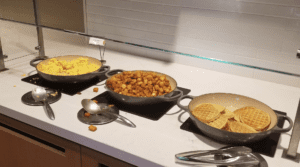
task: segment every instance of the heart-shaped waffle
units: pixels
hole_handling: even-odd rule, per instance
[[[205,104],[201,104],[197,106],[196,106],[192,112],[193,115],[199,120],[205,123],[206,123],[216,120],[220,115],[220,113],[212,104],[208,103],[203,103]]]
[[[225,108],[224,106],[217,104],[213,104],[211,103],[214,107],[215,108],[220,112],[224,112]]]
[[[227,123],[228,119],[228,118],[223,115],[220,115],[220,117],[214,121],[213,121],[207,124],[218,129],[220,129],[224,128]]]
[[[234,121],[229,121],[229,125],[231,132],[244,133],[257,133],[257,131],[253,128],[247,125],[240,122]]]

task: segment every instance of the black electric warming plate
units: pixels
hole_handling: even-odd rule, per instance
[[[35,74],[22,79],[21,80],[25,82],[33,84],[39,86],[51,89],[57,90],[65,94],[72,96],[79,92],[80,92],[94,85],[95,85],[104,80],[108,78],[104,75],[99,76],[101,77],[95,77],[94,79],[80,83],[57,83],[48,81],[44,79],[37,74]]]
[[[280,137],[281,134],[279,133],[273,133],[266,138],[260,141],[254,143],[243,145],[250,148],[253,150],[253,152],[263,154],[272,157],[274,157],[276,150]],[[188,118],[180,127],[180,129],[188,131],[202,136],[206,136],[206,135],[202,133],[192,121],[191,118]],[[280,117],[279,117],[277,126],[281,127],[282,128],[284,124],[284,120]],[[286,115],[286,113],[274,110],[277,113],[282,115]],[[212,140],[214,139],[208,138]]]
[[[122,111],[137,115],[151,120],[158,120],[166,113],[175,105],[177,101],[169,102],[162,102],[153,104],[145,105],[133,105],[127,104],[122,101],[120,101],[110,96],[109,92],[105,92],[91,99],[93,100],[97,100],[99,104],[101,102],[115,105],[118,109],[122,110]],[[182,90],[184,95],[188,94],[188,93],[192,90],[179,87],[177,87],[177,89]]]

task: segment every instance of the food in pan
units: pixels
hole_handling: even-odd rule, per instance
[[[230,131],[240,133],[257,133],[257,131],[252,127],[247,125],[240,122],[234,121],[230,121],[228,122],[230,129]]]
[[[115,75],[110,78],[107,82],[107,86],[112,90],[117,93],[129,96],[140,97],[152,97],[166,94],[171,92],[172,90],[170,83],[170,82],[166,77],[165,75],[161,75],[154,72],[134,71],[125,71],[123,72]]]
[[[195,108],[192,112],[192,113],[196,118],[202,122],[207,123],[208,123],[215,120],[219,117],[220,117],[220,113],[213,105],[208,103],[203,103],[205,104],[201,104]]]
[[[96,86],[94,89],[93,87],[93,92],[98,92],[98,88]]]
[[[94,132],[94,131],[98,130],[96,129],[98,128],[92,125],[90,125],[89,128],[89,130]]]
[[[232,112],[225,108],[219,105],[207,103],[197,105],[191,113],[197,118],[197,119],[206,124],[216,128],[238,133],[256,133],[261,132],[267,130],[271,122],[270,115],[263,111],[252,106],[247,106],[236,110]]]
[[[58,94],[57,90],[55,93],[51,93],[51,96],[55,96],[54,97],[58,95]]]
[[[54,75],[78,75],[85,74],[96,71],[96,70],[100,68],[100,66],[96,64],[90,63],[88,62],[88,58],[81,57],[70,61],[63,60],[59,60],[55,58],[50,59],[48,62],[49,63],[41,63],[38,67],[39,70],[44,73]]]
[[[112,104],[110,105],[107,106],[109,107],[113,107],[115,105]]]
[[[258,130],[258,131],[266,128],[270,124],[271,120],[270,115],[267,113],[254,107],[244,107],[243,109],[242,107],[242,111],[240,114],[240,118],[241,122],[248,125],[252,127],[256,130]]]
[[[92,100],[93,102],[98,103],[98,101],[96,100]]]
[[[85,117],[89,117],[91,114],[87,112],[85,112],[84,115]]]
[[[235,116],[233,112],[229,111],[228,109],[224,109],[223,114],[222,112],[223,116],[224,116],[228,118],[229,119],[234,118],[234,116]]]
[[[220,115],[219,118],[218,118],[215,120],[207,124],[218,129],[221,129],[225,127],[228,121],[228,117],[224,116],[225,115]]]

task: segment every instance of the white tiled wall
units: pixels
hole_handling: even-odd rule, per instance
[[[300,47],[300,0],[86,0],[87,23],[88,33],[113,39],[152,47],[200,56],[213,58],[282,71],[293,73],[300,74],[300,59],[296,59],[296,52]],[[240,72],[243,67],[234,67],[214,63],[214,67],[209,65],[204,67],[219,71],[231,73],[238,75],[244,75]],[[176,58],[170,58],[170,60],[202,67],[203,63],[192,63],[195,58],[183,57],[191,60],[183,61]],[[261,74],[256,75],[256,70],[249,72],[249,70],[244,73],[246,77],[254,77],[262,79]],[[160,54],[166,56],[165,54],[152,51],[144,54],[151,57]],[[113,48],[122,51],[126,47],[119,44]],[[211,63],[203,59],[204,63],[210,64]]]

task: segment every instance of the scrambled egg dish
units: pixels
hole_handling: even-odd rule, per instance
[[[50,59],[47,64],[45,63],[40,63],[38,69],[42,72],[47,74],[56,75],[79,75],[88,73],[93,72],[100,68],[100,65],[95,64],[91,63],[88,63],[88,58],[85,58],[81,57],[70,61],[63,60],[59,60],[55,58]]]

